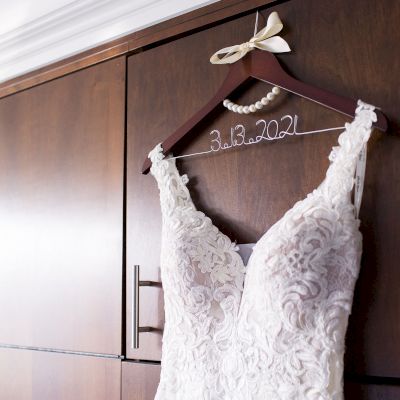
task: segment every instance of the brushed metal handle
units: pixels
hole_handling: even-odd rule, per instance
[[[132,274],[132,286],[131,305],[132,309],[131,322],[131,349],[139,349],[139,332],[149,332],[154,330],[154,328],[146,326],[147,327],[140,327],[139,324],[139,290],[140,286],[150,286],[157,285],[157,282],[149,281],[140,281],[140,266],[134,264]]]

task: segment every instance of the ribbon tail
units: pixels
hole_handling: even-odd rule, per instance
[[[260,42],[255,42],[253,45],[259,49],[267,51],[274,53],[277,53],[290,52],[291,50],[288,44],[284,39],[279,36],[276,36],[269,38]]]

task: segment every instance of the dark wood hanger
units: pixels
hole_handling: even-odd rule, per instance
[[[211,100],[171,135],[162,142],[163,153],[166,155],[174,148],[181,139],[191,133],[194,127],[218,106],[222,106],[222,101],[241,85],[250,79],[254,78],[276,86],[329,108],[353,118],[355,110],[357,106],[357,101],[352,99],[337,95],[303,82],[294,78],[284,71],[276,58],[272,53],[255,49],[243,58],[230,66],[229,72],[222,85]],[[373,125],[381,131],[387,131],[387,120],[385,115],[379,110],[375,110],[377,117],[377,122]],[[142,167],[142,174],[148,174],[152,162],[147,158]]]

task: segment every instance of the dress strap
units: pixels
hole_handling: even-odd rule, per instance
[[[362,199],[364,185],[366,165],[367,151],[367,144],[365,143],[362,149],[359,154],[357,161],[356,168],[355,180],[354,197],[354,204],[355,208],[356,218],[358,218]]]
[[[150,170],[150,173],[153,175],[157,182],[160,193],[160,199],[162,212],[164,217],[171,215],[176,209],[184,207],[194,207],[186,185],[188,182],[188,178],[186,174],[181,176],[176,168],[175,159],[170,159],[173,155],[164,156],[162,145],[160,142],[149,154],[148,156],[152,163]]]
[[[339,146],[334,146],[329,157],[331,163],[327,171],[326,178],[320,188],[326,196],[330,198],[334,204],[339,205],[350,195],[354,187],[354,209],[356,217],[358,218],[362,198],[365,174],[367,149],[367,144],[373,128],[372,125],[377,119],[374,106],[368,104],[358,100],[354,121],[345,124],[345,129],[340,135],[338,140]]]

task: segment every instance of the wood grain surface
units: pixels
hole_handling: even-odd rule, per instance
[[[393,385],[379,384],[370,384],[364,383],[364,384],[352,382],[345,382],[345,399],[352,400],[398,400],[400,397],[400,386]]]
[[[0,101],[0,272],[0,343],[98,353],[121,354],[122,292],[123,176],[124,164],[124,111],[125,61],[123,57],[78,72],[6,98]]]
[[[111,359],[65,354],[0,348],[0,400],[119,400],[121,388],[121,361],[117,359]]]
[[[122,362],[122,396],[121,400],[154,400],[160,377],[160,365],[155,364],[131,362]]]

